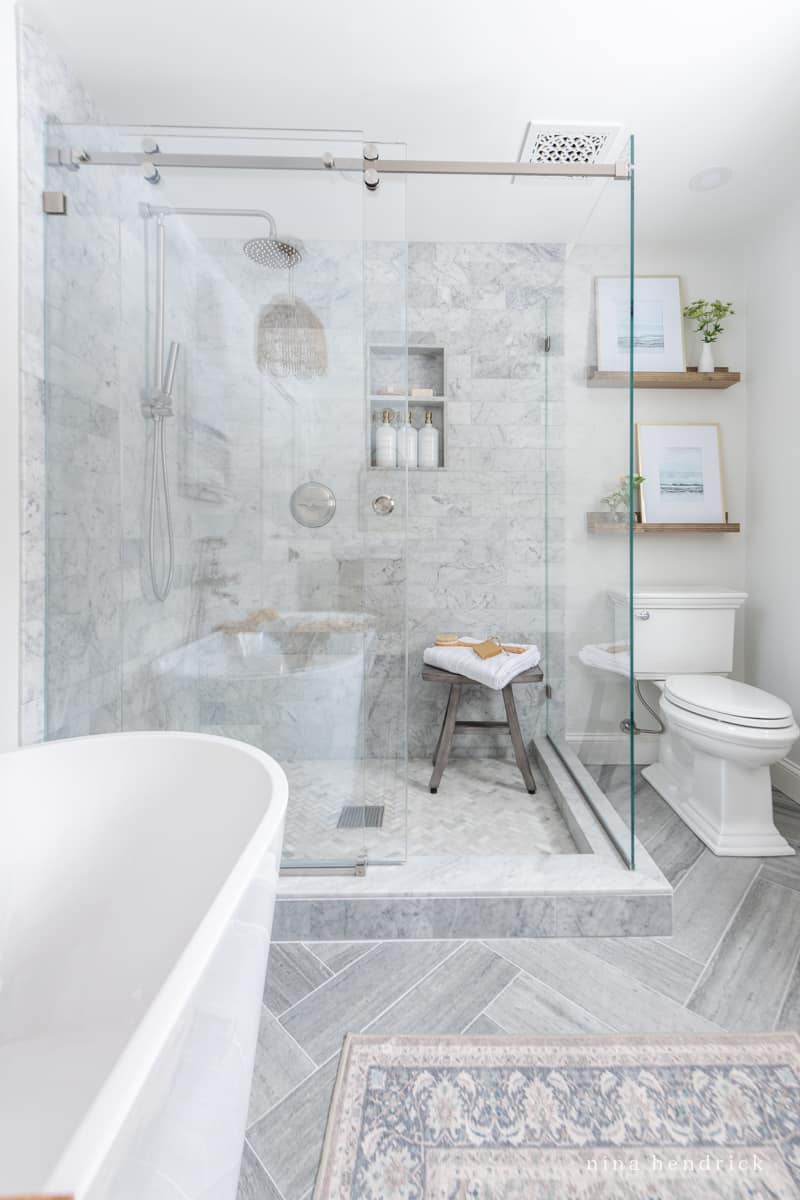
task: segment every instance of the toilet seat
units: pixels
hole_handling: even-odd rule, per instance
[[[760,689],[717,675],[680,675],[668,677],[664,686],[664,697],[674,706],[698,717],[752,729],[790,729],[794,723],[792,711],[786,702]]]

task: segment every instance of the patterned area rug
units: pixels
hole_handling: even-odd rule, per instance
[[[800,1035],[791,1034],[537,1039],[514,1037],[409,1037],[351,1036],[345,1041],[313,1200],[655,1200],[796,1200],[800,1195]]]

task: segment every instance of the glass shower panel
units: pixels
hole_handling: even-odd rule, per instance
[[[581,230],[565,236],[563,321],[549,314],[551,352],[547,355],[546,453],[547,505],[546,663],[548,683],[547,732],[630,865],[634,863],[634,743],[632,702],[630,605],[634,514],[638,499],[635,487],[631,504],[633,408],[630,368],[633,209],[632,181],[608,180],[571,183],[573,198],[583,192],[585,216]],[[598,354],[598,296],[603,330],[610,328],[617,359],[613,372]]]
[[[242,739],[271,753],[285,768],[291,785],[284,852],[287,865],[353,865],[363,860],[402,861],[405,855],[405,510],[402,473],[397,472],[395,511],[378,519],[369,471],[370,407],[366,392],[364,187],[360,172],[239,169],[217,166],[163,168],[158,186],[146,182],[138,168],[96,165],[69,176],[75,201],[47,258],[50,279],[69,277],[72,297],[81,294],[68,319],[79,339],[112,343],[113,370],[90,384],[93,402],[105,405],[80,445],[91,474],[105,456],[98,422],[106,416],[112,446],[91,495],[79,501],[106,540],[95,549],[117,589],[104,648],[115,728],[192,730]],[[60,136],[71,145],[139,151],[143,136],[153,137],[163,153],[362,159],[363,141],[328,135],[65,127]],[[95,225],[110,246],[101,281],[115,312],[92,334],[92,280],[81,268]],[[50,507],[60,536],[59,509],[72,484],[54,471]],[[79,248],[71,242],[70,220],[83,206],[92,209]],[[48,605],[50,639],[62,635],[61,608]],[[400,279],[393,281],[396,329],[405,317]],[[385,573],[391,577],[392,604],[378,607]],[[64,672],[51,648],[48,659],[55,682],[64,685]],[[91,663],[74,694],[92,696]],[[396,190],[393,217],[403,213],[402,192]],[[58,364],[57,344],[50,339],[49,356]],[[98,517],[97,495],[109,500]],[[87,732],[98,725],[90,711]]]

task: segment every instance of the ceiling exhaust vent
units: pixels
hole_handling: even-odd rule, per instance
[[[587,164],[615,162],[622,129],[620,125],[603,125],[587,123],[574,124],[529,122],[518,158],[519,162],[535,164],[542,163]],[[552,181],[560,183],[593,182],[579,177],[560,177]],[[527,179],[532,177],[512,177],[512,181]],[[536,182],[540,182],[540,177],[536,177]]]

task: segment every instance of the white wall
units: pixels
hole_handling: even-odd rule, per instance
[[[800,372],[797,347],[800,318],[800,294],[797,283],[800,266],[800,205],[784,213],[752,247],[748,263],[748,318],[750,418],[748,425],[748,610],[746,667],[748,682],[783,697],[800,716],[800,633],[798,626],[800,583],[800,538],[797,531],[800,512]],[[800,801],[800,743],[774,775],[776,784]]]
[[[587,760],[610,761],[616,750],[625,758],[627,743],[618,726],[627,709],[627,687],[587,669],[575,660],[582,641],[614,639],[606,593],[609,586],[625,586],[627,565],[623,538],[600,537],[586,532],[585,511],[603,509],[600,499],[627,468],[627,400],[624,391],[587,388],[574,369],[567,381],[567,576],[567,735]],[[737,309],[715,349],[717,364],[742,372],[744,381],[727,390],[637,390],[635,397],[635,420],[643,422],[720,422],[726,497],[730,518],[746,527],[747,422],[748,382],[746,366],[745,274],[744,257],[739,251],[690,245],[637,245],[636,275],[680,275],[683,303],[699,297],[729,299]],[[686,533],[635,539],[635,585],[711,584],[747,590],[746,535],[742,534],[699,535]],[[591,278],[580,288],[570,285],[568,273],[567,297],[568,321],[575,341],[585,329],[586,349],[576,371],[595,358]],[[590,246],[579,269],[590,274],[619,274],[628,268],[625,253],[611,251],[605,260]],[[734,676],[744,679],[747,606],[737,621]],[[650,761],[657,754],[657,739],[642,735],[636,742],[639,761]],[[696,365],[700,343],[686,325],[686,365]],[[636,722],[645,727],[653,725],[648,713],[640,708]],[[607,630],[604,637],[586,635],[595,628]]]
[[[18,358],[18,220],[17,197],[18,154],[15,14],[12,0],[0,0],[0,261],[3,265],[0,275],[0,750],[11,748],[18,743],[19,597],[19,471]]]
[[[746,361],[746,283],[743,256],[732,247],[706,249],[696,246],[638,247],[636,269],[637,275],[679,274],[683,304],[699,297],[732,301],[737,313],[725,322],[726,331],[713,348],[717,365],[742,372],[743,381],[727,390],[638,390],[635,403],[637,422],[719,422],[721,435],[726,506],[731,520],[742,522],[743,534],[664,535],[650,539],[640,538],[636,544],[636,578],[641,584],[711,583],[733,588],[746,587],[746,484],[749,371]],[[686,321],[686,357],[689,367],[697,364],[701,343]],[[743,678],[745,621],[738,621],[735,674]]]

